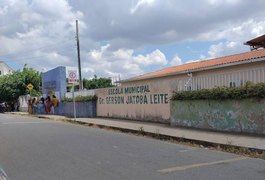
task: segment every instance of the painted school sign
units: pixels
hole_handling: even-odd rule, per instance
[[[130,85],[122,86],[110,88],[100,89],[96,91],[98,97],[97,108],[97,116],[106,117],[120,118],[140,120],[154,121],[165,122],[165,123],[169,121],[169,106],[170,92],[160,87],[159,89],[155,84],[132,84]]]
[[[99,99],[99,103],[102,104],[106,103],[107,104],[168,104],[169,102],[167,93],[151,94],[150,92],[149,85],[141,85],[143,86],[127,87],[117,87],[109,89],[108,88],[107,95],[109,95],[105,97],[105,99],[101,97]]]

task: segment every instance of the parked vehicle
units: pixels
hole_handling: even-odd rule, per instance
[[[8,108],[7,103],[3,102],[4,103],[0,103],[0,113],[2,113],[7,112]]]

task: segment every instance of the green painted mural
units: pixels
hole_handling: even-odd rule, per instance
[[[172,126],[182,126],[196,128],[214,130],[222,131],[237,132],[259,134],[265,134],[265,99],[243,99],[239,100],[187,100],[171,101],[170,110],[170,121]]]

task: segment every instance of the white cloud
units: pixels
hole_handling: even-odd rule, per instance
[[[154,2],[156,0],[138,0],[137,4],[133,7],[130,9],[130,13],[133,14],[140,9],[146,6],[151,6]]]
[[[84,66],[94,70],[95,71],[84,71],[87,75],[91,77],[93,76],[92,72],[97,75],[104,76],[108,77],[114,75],[119,75],[124,78],[129,78],[127,77],[138,75],[143,73],[142,68],[147,66],[156,65],[160,65],[162,66],[168,64],[165,55],[161,51],[157,49],[149,54],[144,55],[140,54],[134,55],[134,50],[130,49],[120,49],[113,51],[105,46],[99,47],[101,48],[91,50],[83,59],[84,61]],[[112,47],[109,44],[108,47]]]
[[[83,67],[82,70],[85,74],[86,73],[95,74],[95,70],[92,68],[87,67]]]
[[[250,50],[242,43],[252,38],[265,33],[265,21],[264,0],[247,1],[233,0],[188,0],[179,2],[174,0],[117,0],[113,1],[105,0],[96,1],[92,0],[58,0],[54,1],[40,0],[0,0],[0,39],[1,43],[0,54],[1,60],[11,61],[22,64],[26,63],[37,69],[44,68],[49,69],[55,66],[61,65],[69,67],[76,67],[77,61],[75,35],[75,20],[79,19],[81,58],[84,77],[90,77],[95,74],[108,77],[112,75],[121,74],[128,77],[151,71],[162,66],[179,64],[187,58],[181,53],[181,58],[175,55],[169,63],[166,57],[170,57],[174,54],[180,54],[181,48],[172,48],[174,44],[186,46],[185,42],[205,42],[210,44],[207,53],[197,52],[192,54],[200,55],[199,59],[206,59]],[[146,54],[138,54],[134,52],[145,52],[151,49],[158,49]],[[196,58],[189,54],[189,58],[196,59]],[[165,48],[168,44],[169,49]],[[162,53],[159,49],[163,49]]]
[[[218,57],[249,51],[249,47],[242,44],[245,42],[260,35],[265,34],[265,20],[256,21],[252,19],[246,21],[245,22],[239,23],[233,26],[232,25],[228,26],[225,30],[222,31],[214,30],[205,34],[199,38],[205,39],[204,38],[208,39],[221,40],[218,43],[210,45],[209,49],[207,54],[201,54],[201,57],[205,57],[205,59],[213,58]]]
[[[214,58],[220,56],[221,56],[221,55],[223,52],[225,47],[226,47],[228,46],[223,43],[221,41],[219,44],[213,45],[210,46],[208,53],[210,56],[210,58]]]
[[[221,6],[223,4],[228,4],[235,5],[239,3],[241,1],[239,0],[208,0],[209,4],[215,6]]]
[[[171,66],[175,66],[180,65],[182,64],[182,60],[181,59],[177,54],[172,60],[170,63]]]
[[[47,69],[61,65],[71,65],[71,56],[76,54],[73,53],[75,41],[74,39],[75,33],[75,19],[80,18],[80,22],[82,23],[83,14],[81,12],[73,10],[66,0],[58,0],[53,2],[42,0],[20,0],[18,1],[4,0],[0,2],[0,10],[4,9],[5,11],[4,15],[0,17],[1,22],[4,22],[0,26],[2,26],[0,30],[0,38],[2,46],[0,50],[0,58],[5,60],[22,64],[26,63],[31,66],[39,70],[44,68]],[[85,26],[81,26],[80,28],[82,31]],[[4,5],[2,9],[1,4],[5,4]]]
[[[264,0],[256,0],[254,4],[252,1],[223,0],[208,1],[202,0],[188,0],[179,2],[174,0],[157,0],[153,1],[143,0],[134,1],[128,0],[120,0],[112,1],[111,3],[106,0],[102,0],[101,3],[97,3],[93,2],[94,6],[83,6],[87,3],[82,3],[83,11],[84,15],[87,17],[86,21],[89,26],[88,31],[89,35],[96,41],[107,41],[111,44],[113,48],[120,49],[118,48],[135,49],[150,44],[154,45],[178,42],[187,40],[202,39],[207,41],[221,38],[220,33],[212,34],[209,39],[208,33],[216,30],[216,32],[224,31],[228,28],[235,26],[249,19],[256,19],[265,15],[264,8]],[[96,15],[103,10],[104,8],[104,12],[99,15]],[[191,12],[189,7],[193,7]],[[78,4],[80,1],[74,2]]]
[[[252,27],[251,34],[258,36],[264,34],[265,32],[265,21],[259,21],[261,22],[256,22],[254,27]]]
[[[101,59],[102,58],[102,54],[106,52],[106,51],[110,46],[110,44],[105,44],[107,45],[102,46],[100,50],[98,50],[94,49],[89,52],[88,55],[91,59],[96,61]]]
[[[239,51],[241,46],[243,46],[243,45],[236,42],[231,41],[227,41],[225,42],[221,42],[217,44],[211,45],[208,52],[209,56],[209,57],[206,56],[207,59],[212,58],[220,57],[223,56],[233,54],[240,53],[240,51]]]
[[[167,64],[167,61],[165,56],[160,50],[156,49],[155,51],[151,52],[151,53],[144,56],[145,55],[138,55],[134,57],[134,61],[138,64],[141,64],[146,66],[147,65],[160,65],[162,66]]]
[[[198,40],[202,41],[211,40],[213,41],[225,39],[230,40],[234,40],[244,42],[252,38],[256,37],[265,33],[265,20],[263,19],[259,20],[249,19],[248,20],[241,22],[231,24],[227,24],[225,29],[220,30],[219,28],[215,28],[213,29],[200,34],[199,35],[197,39]]]
[[[189,60],[186,62],[184,63],[190,63],[202,61],[198,59],[196,60]]]
[[[119,59],[132,59],[133,53],[134,51],[131,49],[118,49],[118,50],[113,52],[114,57],[118,58]]]

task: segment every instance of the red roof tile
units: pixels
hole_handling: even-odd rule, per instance
[[[227,56],[206,60],[196,62],[188,63],[172,67],[167,68],[153,72],[145,74],[135,77],[122,81],[123,82],[130,81],[134,81],[146,79],[150,78],[163,76],[185,72],[193,70],[199,70],[199,69],[215,67],[221,65],[233,63],[242,61],[246,61],[251,59],[255,59],[265,57],[265,49],[261,49],[263,50],[258,50],[244,53]]]

